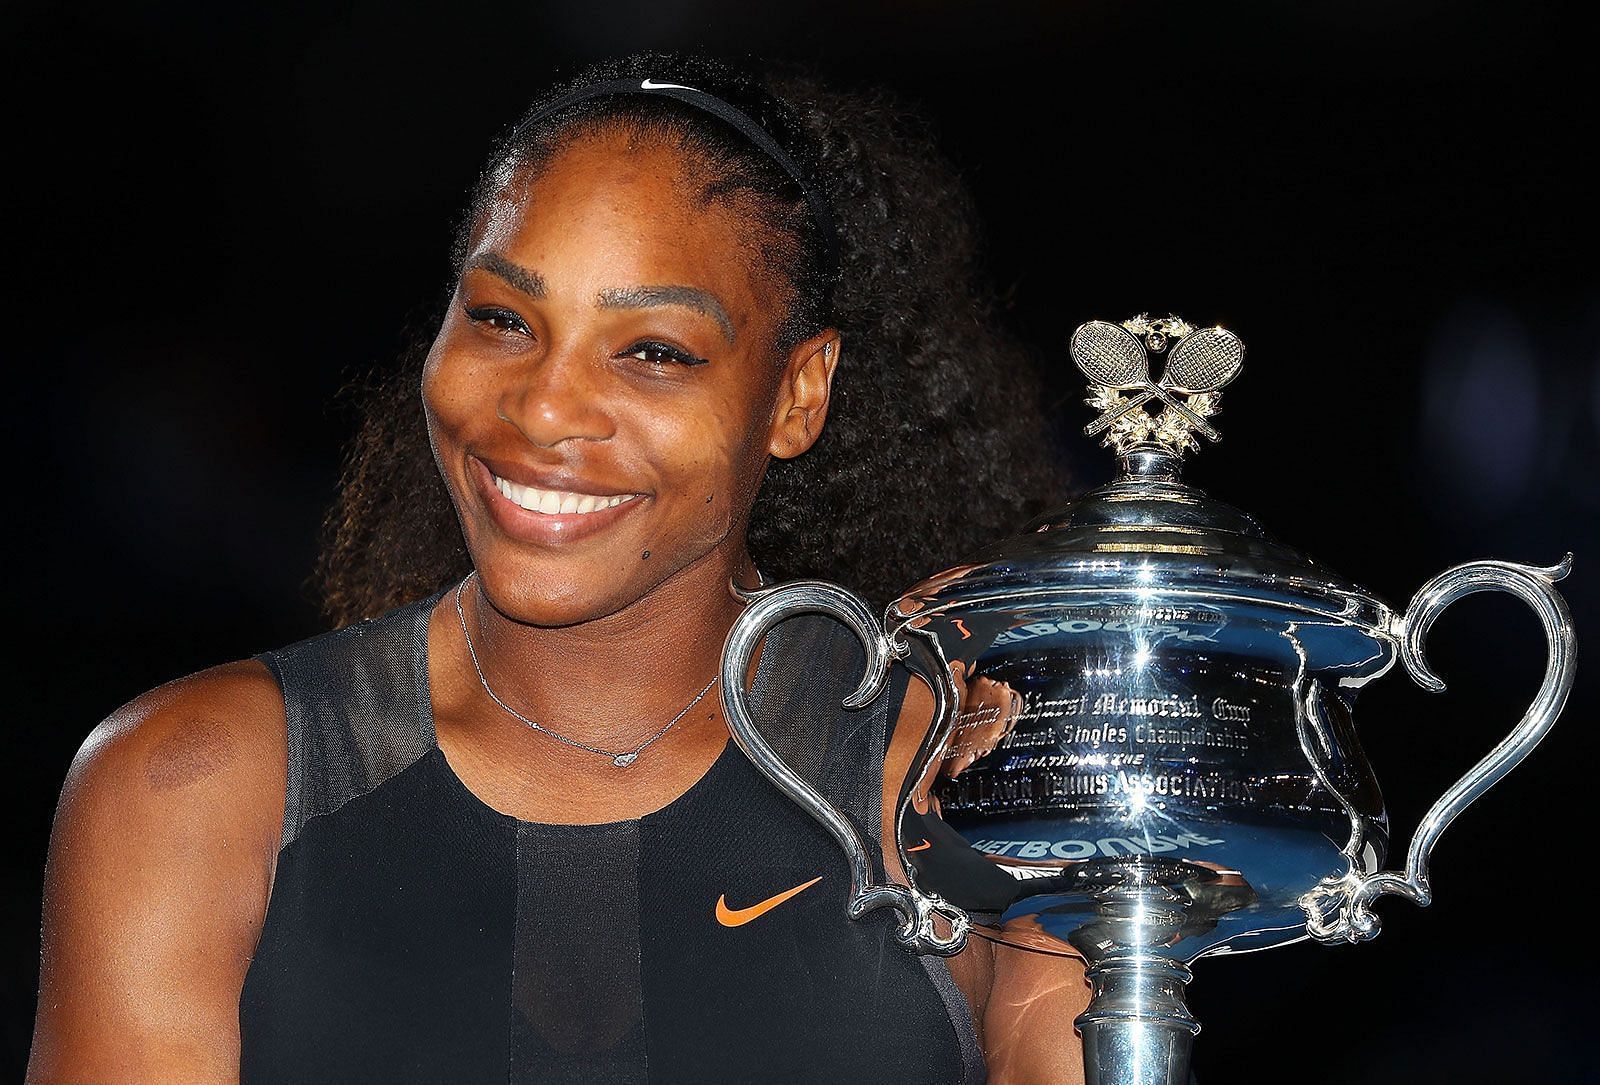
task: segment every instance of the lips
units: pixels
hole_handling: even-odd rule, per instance
[[[646,502],[648,495],[636,492],[620,492],[610,485],[588,481],[568,472],[539,472],[520,465],[469,457],[469,471],[476,489],[498,526],[507,534],[524,541],[548,545],[571,542],[597,534],[625,518]]]

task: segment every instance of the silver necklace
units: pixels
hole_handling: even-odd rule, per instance
[[[626,767],[634,762],[640,753],[660,739],[701,701],[721,677],[719,673],[675,716],[631,751],[607,750],[567,737],[524,715],[504,702],[491,688],[483,671],[470,636],[461,600],[462,590],[476,575],[475,569],[458,586],[455,592],[455,605],[466,645],[473,665],[483,689],[499,707],[534,730],[570,747],[610,758],[616,767]]]

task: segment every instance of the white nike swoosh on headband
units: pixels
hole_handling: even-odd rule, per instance
[[[698,90],[695,88],[679,84],[663,83],[657,83],[652,80],[647,78],[642,81],[639,88],[644,90],[655,89],[677,89]]]

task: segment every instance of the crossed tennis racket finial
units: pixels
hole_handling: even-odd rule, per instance
[[[1118,426],[1110,439],[1123,452],[1125,445],[1147,442],[1177,446],[1193,445],[1192,430],[1216,442],[1221,436],[1201,415],[1215,413],[1220,390],[1237,376],[1242,366],[1245,346],[1236,335],[1219,327],[1196,330],[1176,316],[1154,319],[1141,315],[1119,325],[1097,320],[1080,325],[1072,337],[1070,351],[1073,360],[1092,383],[1096,395],[1091,401],[1104,412],[1084,430],[1088,436],[1100,433],[1139,410],[1139,420]],[[1166,354],[1166,364],[1159,380],[1151,380],[1149,350]],[[1157,398],[1171,410],[1154,420],[1140,408]]]

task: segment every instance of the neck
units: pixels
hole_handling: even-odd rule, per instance
[[[559,628],[528,625],[505,616],[491,604],[474,576],[460,591],[469,636],[485,681],[502,702],[545,727],[573,740],[605,749],[630,750],[649,737],[693,701],[718,671],[724,639],[743,606],[728,591],[730,576],[747,586],[756,582],[753,564],[742,548],[732,557],[714,553],[678,572],[642,598],[611,615]],[[686,729],[706,718],[719,718],[712,692],[678,725]]]

